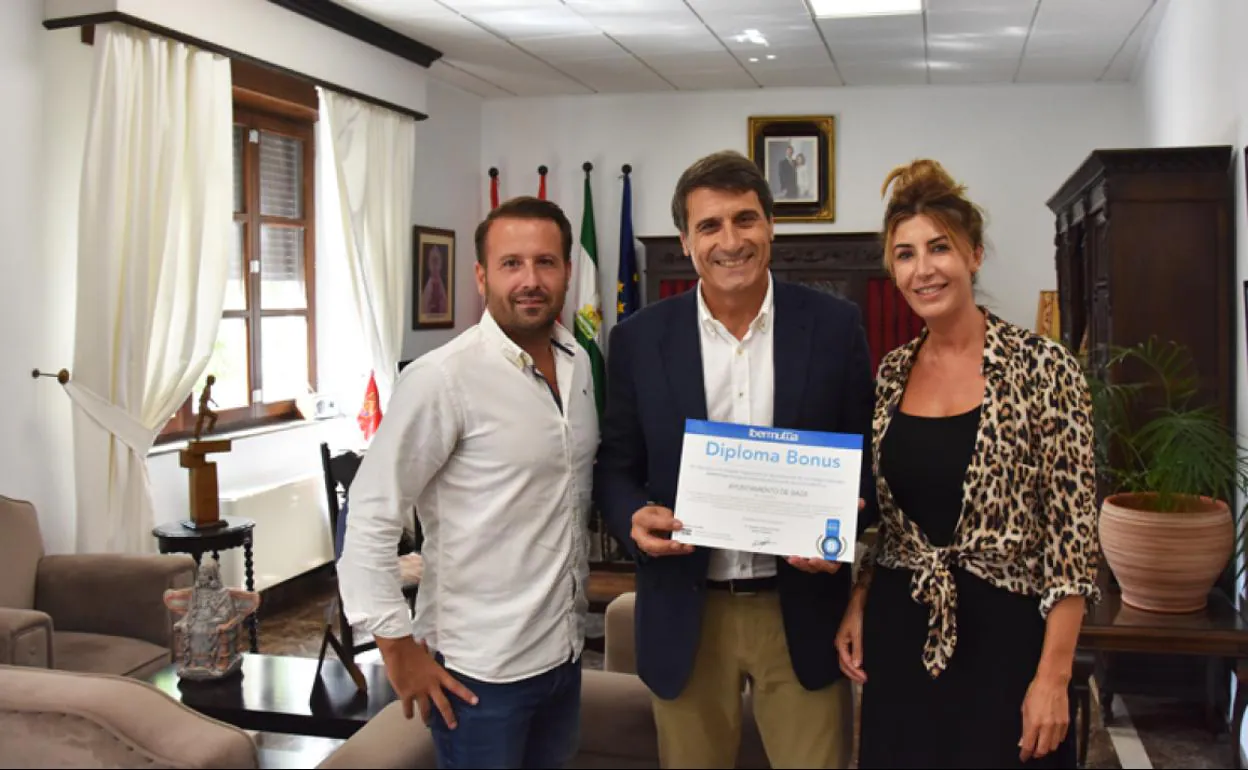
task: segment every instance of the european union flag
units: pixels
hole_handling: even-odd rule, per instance
[[[620,233],[620,250],[617,287],[617,324],[640,307],[639,278],[631,209],[631,168],[626,165],[624,171],[622,214]]]

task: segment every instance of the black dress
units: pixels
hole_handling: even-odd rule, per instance
[[[928,631],[928,608],[910,597],[911,571],[876,566],[869,591],[864,617],[862,665],[867,677],[862,698],[859,768],[940,768],[1075,767],[1075,730],[1069,728],[1065,742],[1051,755],[1020,764],[1018,745],[1022,735],[1022,703],[1040,659],[1046,626],[1038,611],[1039,600],[997,588],[955,566],[958,641],[948,667],[934,680],[923,666],[921,654]],[[924,418],[895,413],[881,447],[880,469],[899,508],[920,528],[935,547],[951,543],[961,510],[962,486],[975,441],[980,408],[948,418]]]

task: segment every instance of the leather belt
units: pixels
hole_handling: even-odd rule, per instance
[[[718,590],[725,590],[735,595],[751,595],[766,591],[774,590],[778,584],[775,576],[761,578],[736,579],[724,581],[707,580],[706,585],[709,589]]]

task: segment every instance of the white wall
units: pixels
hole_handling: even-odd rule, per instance
[[[30,378],[32,368],[54,371],[71,363],[75,292],[73,261],[64,258],[67,247],[72,254],[74,240],[66,234],[76,220],[76,190],[48,183],[77,173],[72,148],[80,154],[86,126],[67,119],[75,101],[85,105],[88,82],[79,85],[62,76],[70,72],[89,72],[89,55],[63,44],[69,32],[53,35],[42,30],[40,0],[11,0],[0,4],[0,99],[6,114],[0,125],[0,146],[7,148],[0,174],[0,230],[4,239],[0,252],[0,430],[0,495],[31,500],[38,506],[48,546],[57,551],[73,544],[62,522],[73,522],[73,461],[67,398],[55,380]]]
[[[1132,88],[1121,85],[1078,87],[1041,86],[807,89],[503,100],[485,102],[478,188],[486,190],[485,170],[492,165],[500,167],[502,197],[536,193],[538,165],[549,165],[549,197],[563,205],[579,234],[583,161],[591,161],[605,316],[613,324],[621,193],[620,166],[633,164],[634,228],[638,236],[676,234],[669,213],[671,192],[682,170],[698,157],[723,148],[747,152],[747,119],[749,115],[830,114],[837,117],[836,152],[837,220],[832,224],[781,224],[777,231],[877,231],[884,210],[879,187],[891,167],[923,155],[937,159],[969,187],[969,195],[987,210],[990,253],[981,282],[986,302],[1009,320],[1034,326],[1038,290],[1056,287],[1053,257],[1053,219],[1044,202],[1093,148],[1137,145],[1145,138]]]
[[[455,327],[447,330],[412,330],[411,278],[409,282],[408,308],[402,360],[410,360],[448,341],[460,332],[477,322],[480,316],[480,305],[473,272],[475,261],[473,237],[476,226],[488,211],[488,198],[479,184],[484,172],[479,168],[482,133],[482,100],[475,95],[435,80],[430,80],[428,90],[429,118],[417,126],[417,151],[412,218],[413,224],[454,230],[456,234],[455,274],[454,279]]]

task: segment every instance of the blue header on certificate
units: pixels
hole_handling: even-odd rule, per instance
[[[686,419],[686,433],[705,435],[742,440],[761,441],[789,445],[797,445],[862,451],[863,437],[859,435],[747,425],[699,420]]]

